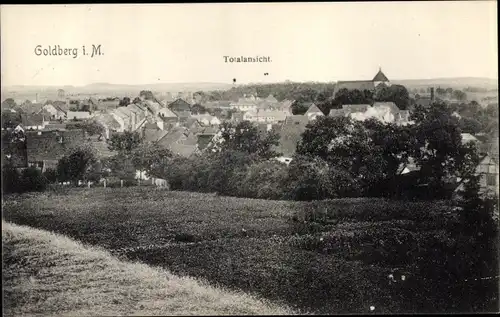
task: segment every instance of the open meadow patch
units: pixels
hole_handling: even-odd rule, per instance
[[[48,192],[6,197],[4,204],[4,219],[13,223],[28,225],[64,234],[84,242],[102,247],[123,258],[165,268],[177,275],[199,277],[213,284],[261,296],[303,312],[332,314],[341,313],[370,313],[370,305],[375,307],[374,313],[445,312],[460,312],[495,311],[498,306],[497,280],[470,283],[457,278],[457,270],[464,251],[450,233],[457,221],[451,205],[448,201],[410,202],[365,198],[329,200],[317,202],[278,201],[225,197],[209,194],[168,191],[142,187],[117,189],[72,189],[65,193]]]
[[[149,315],[242,315],[269,314],[276,315],[293,314],[293,311],[241,293],[231,292],[209,286],[203,282],[185,277],[178,277],[165,270],[150,267],[144,264],[119,261],[107,252],[99,248],[87,247],[66,237],[37,229],[2,222],[3,264],[4,316],[34,315],[57,316]]]

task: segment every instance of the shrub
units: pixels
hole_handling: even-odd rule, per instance
[[[20,177],[19,184],[19,191],[21,192],[38,191],[42,191],[46,189],[48,182],[45,177],[39,169],[32,167],[23,170]]]
[[[43,174],[49,184],[52,184],[57,182],[57,172],[55,169],[49,168],[48,168]]]

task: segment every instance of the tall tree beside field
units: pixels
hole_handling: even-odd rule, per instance
[[[165,177],[168,166],[173,155],[171,151],[158,146],[154,144],[145,143],[141,143],[137,148],[133,149],[130,157],[135,167],[140,170],[146,172],[148,176],[154,177],[161,178]]]
[[[117,133],[113,134],[108,141],[108,146],[109,150],[121,152],[122,151],[130,152],[136,148],[142,143],[141,138],[138,132],[125,131],[125,132],[119,134]]]
[[[119,105],[117,106],[121,107],[125,107],[127,106],[131,103],[131,99],[129,97],[125,97],[119,101]]]
[[[147,100],[154,100],[154,96],[152,92],[148,90],[142,90],[139,95],[141,97]]]
[[[260,133],[255,125],[248,121],[244,121],[236,124],[225,122],[221,125],[221,141],[218,152],[236,151],[244,153],[249,156],[250,159],[268,159],[274,157],[278,154],[273,150],[273,146],[277,146],[279,143],[279,136],[276,131],[272,130],[264,133]]]
[[[451,110],[443,103],[436,103],[428,109],[419,108],[419,112],[416,116],[416,124],[412,127],[415,135],[417,144],[413,155],[418,166],[420,166],[420,174],[421,178],[426,180],[430,185],[436,188],[443,188],[445,180],[451,177],[463,177],[472,171],[479,162],[475,147],[468,145],[463,145],[461,141],[461,132],[456,118],[451,115]]]
[[[381,88],[377,90],[374,97],[375,101],[386,102],[393,102],[397,105],[399,109],[403,110],[407,109],[410,103],[410,99],[408,91],[403,85],[392,85],[390,86]]]
[[[18,106],[17,105],[13,98],[7,98],[2,102],[1,107],[3,109],[10,109],[16,106]]]
[[[73,149],[59,160],[57,167],[57,173],[60,181],[70,181],[76,184],[80,181],[97,181],[100,177],[100,169],[97,158],[96,151],[92,146],[86,145],[82,145]]]

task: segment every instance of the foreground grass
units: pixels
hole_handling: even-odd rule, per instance
[[[34,314],[66,316],[105,315],[190,315],[291,314],[291,310],[275,306],[244,294],[239,294],[211,287],[191,278],[175,276],[168,272],[139,263],[129,263],[118,260],[105,251],[97,248],[86,247],[81,244],[63,236],[28,227],[15,225],[2,221],[3,261],[4,316],[30,315]]]
[[[454,276],[455,265],[464,255],[453,247],[456,241],[448,229],[455,221],[449,203],[436,201],[424,203],[394,201],[379,199],[343,199],[312,203],[235,198],[197,193],[174,192],[138,187],[117,189],[72,189],[65,193],[53,193],[49,192],[7,197],[3,207],[4,218],[8,221],[58,232],[87,243],[102,247],[129,260],[134,260],[164,268],[177,275],[198,277],[211,283],[263,297],[300,311],[327,314],[350,313],[371,313],[370,306],[376,307],[373,313],[477,312],[482,311],[496,311],[498,307],[497,280],[484,281],[477,284],[465,284]],[[389,275],[396,276],[397,282],[388,279]]]

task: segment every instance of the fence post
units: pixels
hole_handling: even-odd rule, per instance
[[[104,188],[106,188],[106,179],[104,179]]]
[[[120,180],[121,187],[123,187],[123,180]]]

